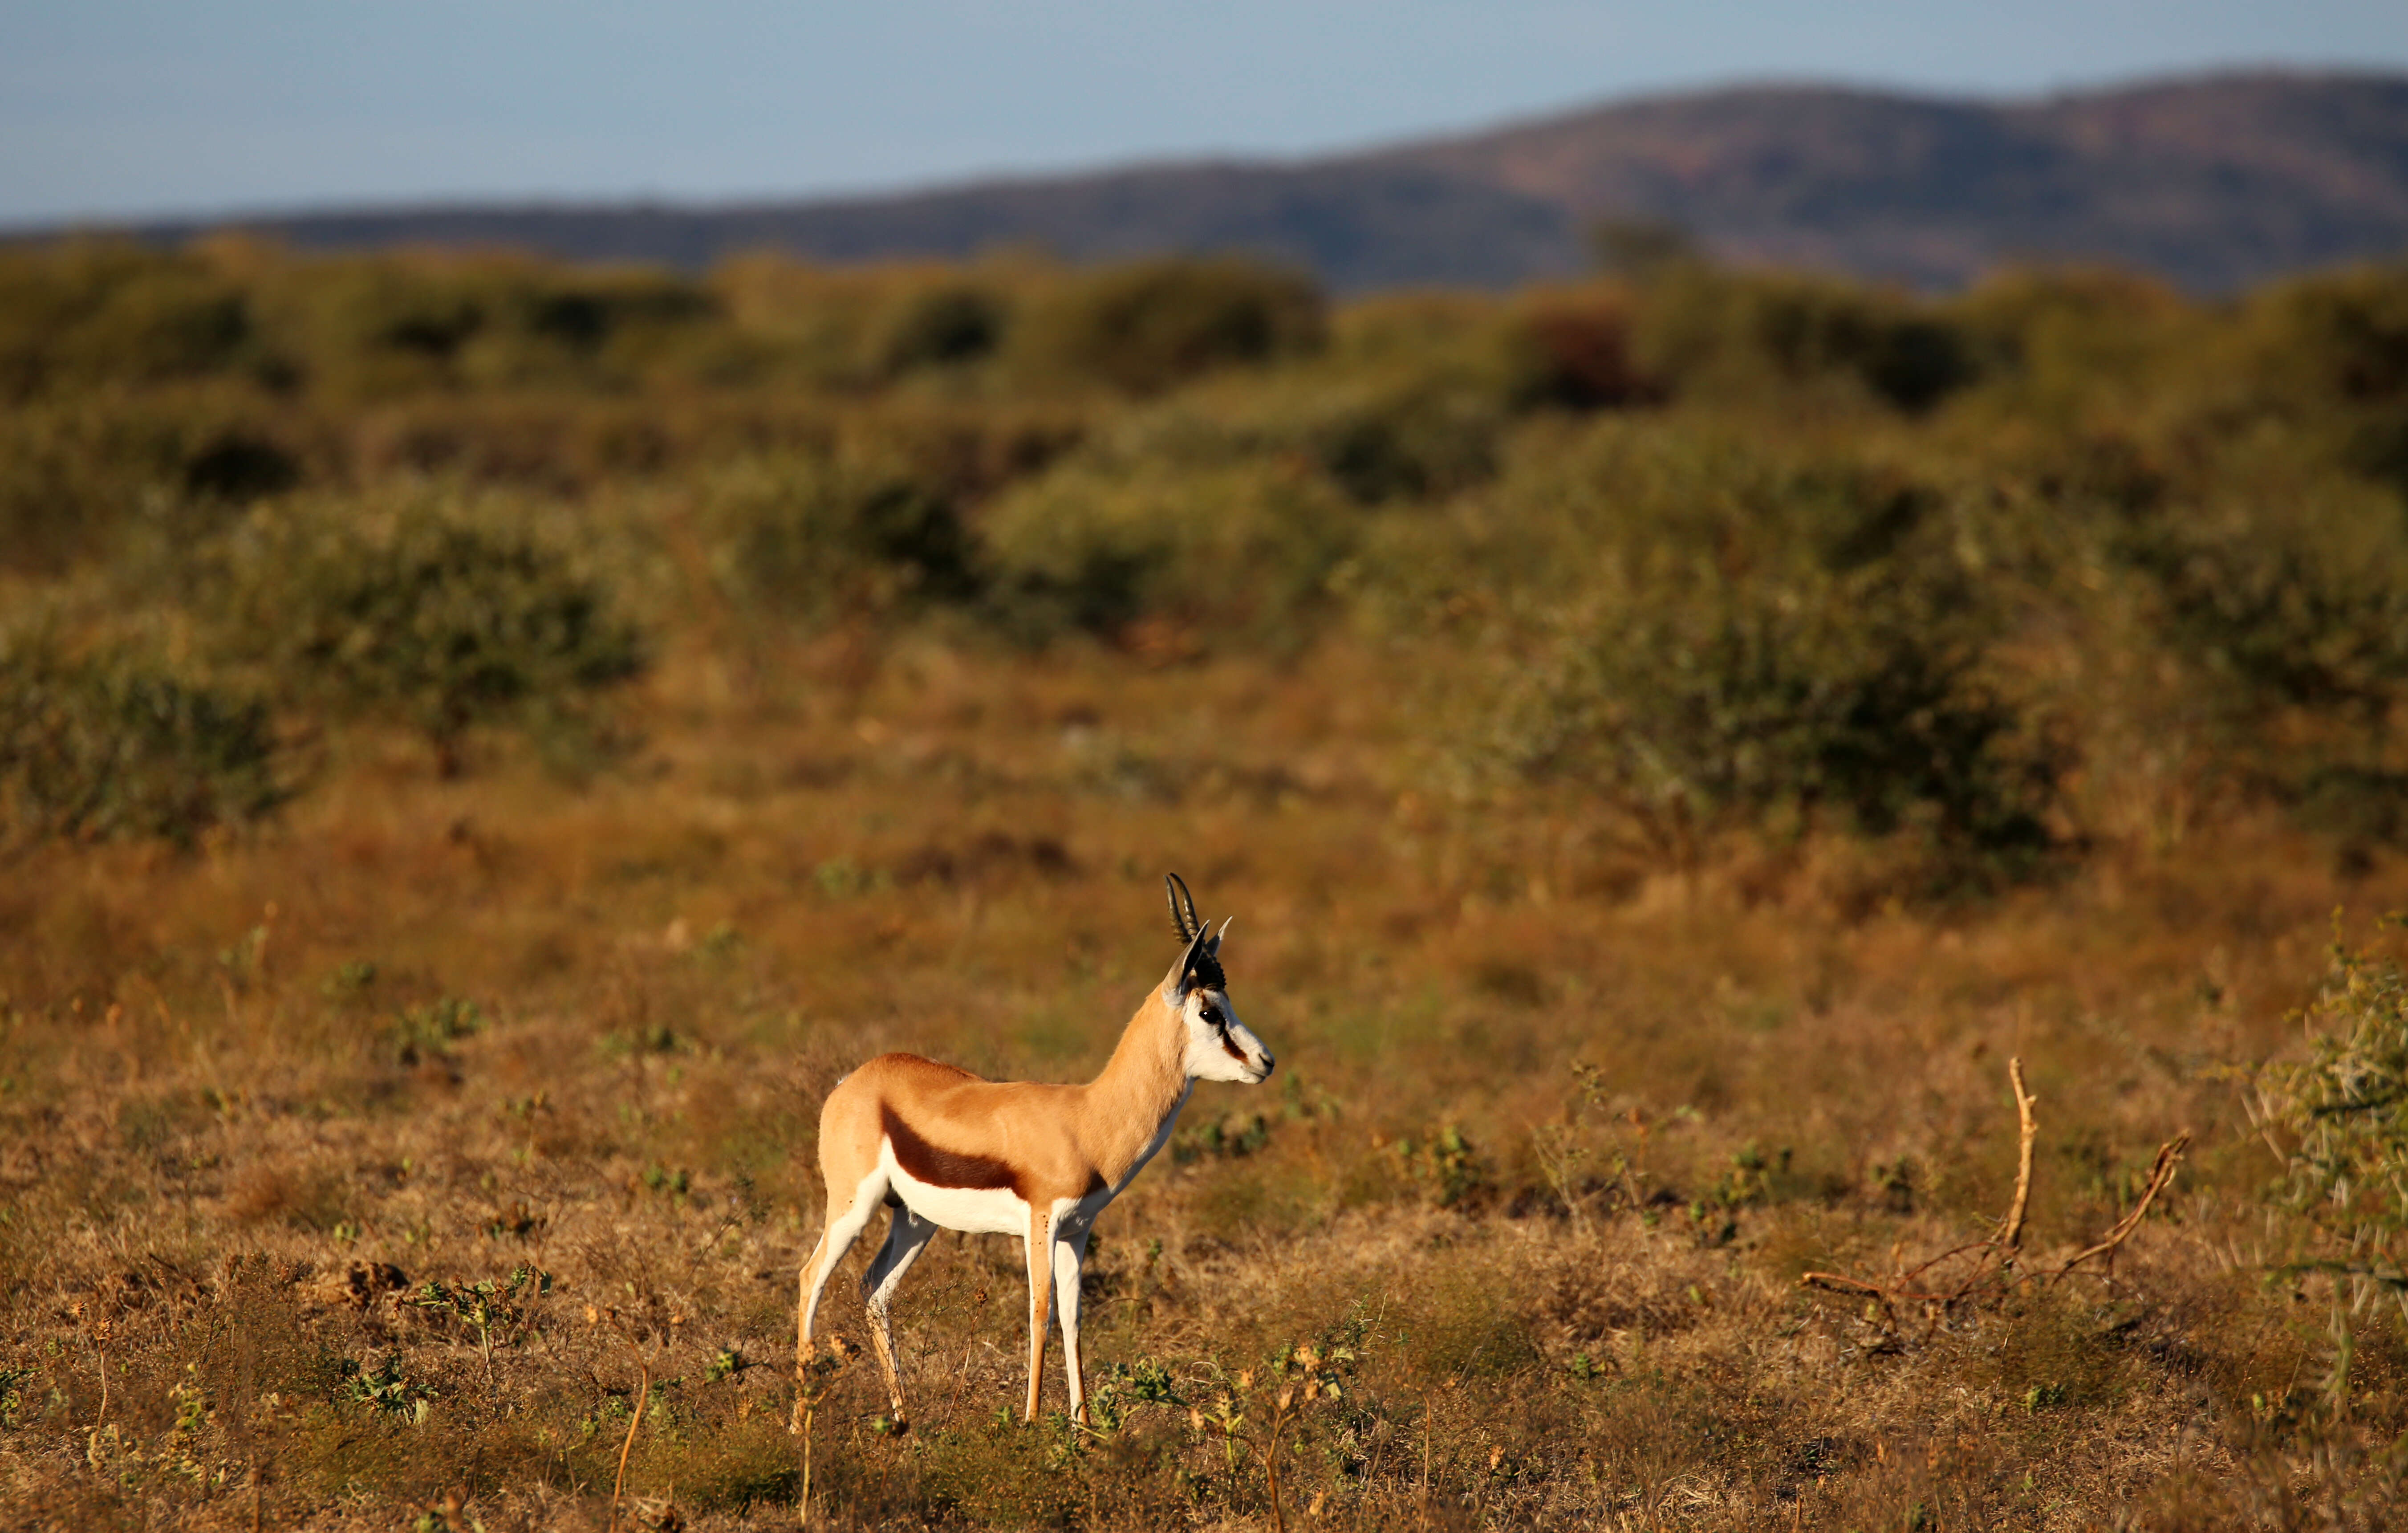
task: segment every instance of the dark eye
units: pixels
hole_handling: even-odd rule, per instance
[[[1202,1010],[1203,1019],[1208,1024],[1217,1028],[1226,1026],[1226,1020],[1218,1007],[1208,1005]]]

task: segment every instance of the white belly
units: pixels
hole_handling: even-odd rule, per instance
[[[954,1188],[937,1185],[915,1179],[896,1161],[891,1141],[881,1140],[881,1163],[895,1195],[917,1215],[948,1229],[971,1233],[998,1233],[1026,1238],[1030,1228],[1031,1210],[1010,1188]]]

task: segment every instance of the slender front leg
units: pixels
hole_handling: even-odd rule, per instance
[[[1065,1364],[1072,1417],[1082,1426],[1087,1425],[1080,1332],[1081,1275],[1089,1231],[1082,1227],[1057,1240],[1054,1247],[1054,1270],[1056,1304],[1065,1342]]]
[[[1050,1209],[1031,1208],[1025,1256],[1030,1288],[1030,1333],[1028,1383],[1024,1420],[1032,1424],[1038,1414],[1043,1361],[1051,1326],[1054,1222]]]

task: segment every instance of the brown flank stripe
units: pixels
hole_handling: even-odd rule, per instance
[[[1010,1189],[1025,1202],[1028,1196],[1014,1168],[1004,1161],[987,1156],[953,1152],[931,1144],[905,1123],[889,1104],[880,1104],[881,1127],[893,1145],[897,1164],[909,1174],[924,1183],[954,1189]]]

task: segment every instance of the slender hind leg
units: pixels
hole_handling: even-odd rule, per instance
[[[870,1339],[882,1367],[893,1409],[893,1421],[899,1431],[907,1422],[889,1321],[889,1307],[904,1275],[923,1253],[940,1226],[916,1214],[907,1206],[896,1207],[886,1242],[863,1277],[863,1290],[870,1325]]]
[[[816,1312],[826,1284],[886,1195],[887,1178],[883,1169],[873,1169],[859,1184],[849,1202],[839,1207],[836,1189],[831,1188],[828,1201],[829,1224],[798,1274],[798,1322],[796,1369],[798,1389],[795,1430],[800,1430],[801,1392],[808,1388],[806,1370],[815,1353],[813,1335]]]
[[[1080,1337],[1081,1272],[1089,1232],[1083,1228],[1067,1232],[1054,1243],[1053,1264],[1056,1306],[1065,1344],[1065,1364],[1072,1419],[1083,1426],[1087,1421]]]
[[[1050,1211],[1031,1209],[1025,1254],[1030,1290],[1029,1372],[1024,1421],[1034,1422],[1039,1409],[1043,1364],[1052,1321],[1052,1253],[1055,1225]]]

